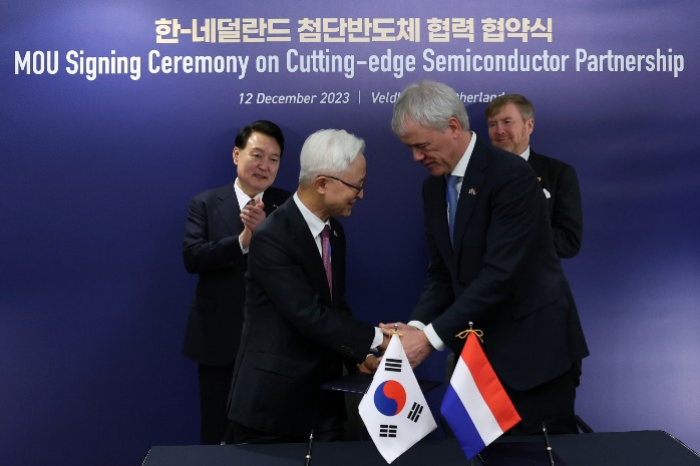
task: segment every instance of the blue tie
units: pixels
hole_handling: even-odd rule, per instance
[[[457,185],[461,177],[449,175],[446,179],[447,183],[446,198],[448,209],[448,221],[450,237],[451,242],[453,242],[453,235],[458,199]]]

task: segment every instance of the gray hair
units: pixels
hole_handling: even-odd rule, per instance
[[[455,117],[465,131],[469,131],[469,119],[464,105],[455,91],[447,85],[437,82],[428,80],[412,84],[404,89],[394,106],[392,121],[392,130],[399,137],[405,136],[405,125],[408,121],[412,121],[422,126],[426,126],[441,132],[445,130],[448,121],[451,117]]]
[[[307,186],[312,183],[320,175],[334,175],[344,172],[355,159],[359,153],[363,153],[365,149],[365,144],[364,140],[343,130],[325,129],[314,133],[307,138],[301,150],[300,161],[301,168],[299,178],[300,185]]]

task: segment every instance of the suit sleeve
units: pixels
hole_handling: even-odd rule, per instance
[[[578,179],[573,167],[566,164],[564,169],[557,180],[556,195],[554,202],[553,211],[551,220],[556,251],[560,258],[570,258],[576,256],[580,250],[582,239],[582,212],[581,197]]]
[[[287,230],[277,232],[270,228],[257,230],[252,240],[248,261],[248,268],[250,275],[261,287],[277,313],[306,339],[359,361],[364,360],[371,345],[375,334],[373,326],[353,319],[347,307],[343,306],[339,309],[334,309],[324,304],[311,269],[315,257],[309,257],[304,248],[299,246],[297,238],[290,237]],[[344,257],[337,257],[335,249],[333,259],[344,261]],[[319,274],[319,280],[325,280],[325,275]]]
[[[185,227],[182,252],[185,268],[189,273],[198,274],[221,271],[236,265],[243,264],[244,258],[237,234],[217,237],[214,233],[214,215],[218,215],[209,209],[205,200],[200,197],[195,197],[190,202]]]
[[[440,315],[448,306],[454,302],[454,296],[450,272],[443,258],[438,249],[434,235],[430,225],[430,201],[426,199],[427,185],[423,185],[423,192],[424,216],[427,245],[429,256],[429,262],[426,281],[418,301],[411,314],[410,320],[419,321],[427,325]]]

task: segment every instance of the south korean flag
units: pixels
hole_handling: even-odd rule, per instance
[[[392,463],[395,459],[436,428],[437,426],[403,350],[399,336],[395,334],[391,338],[390,342],[371,383],[359,405],[359,413],[367,429],[379,452],[388,463]]]

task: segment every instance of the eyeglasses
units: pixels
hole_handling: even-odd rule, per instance
[[[353,189],[357,191],[358,195],[364,188],[364,186],[359,186],[351,184],[339,178],[333,176],[327,175],[319,175],[317,176],[322,176],[338,181],[348,187]]]

